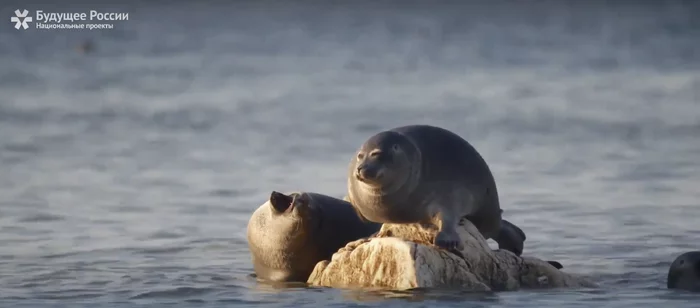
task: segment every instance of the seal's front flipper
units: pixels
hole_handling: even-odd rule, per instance
[[[452,230],[442,230],[437,233],[433,244],[438,247],[449,251],[452,250],[460,250],[463,248],[460,242],[459,235],[455,232],[450,231]]]
[[[507,250],[512,252],[518,256],[521,256],[524,246],[524,242],[526,239],[524,232],[518,227],[511,223],[506,220],[501,220],[501,226],[498,235],[494,239],[498,244],[500,249]]]

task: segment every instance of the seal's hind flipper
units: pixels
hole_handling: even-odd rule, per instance
[[[506,220],[501,220],[501,226],[497,237],[493,239],[498,243],[500,249],[507,250],[512,252],[518,256],[521,256],[526,238],[526,237],[523,231],[518,227],[511,223]]]
[[[276,191],[272,191],[269,198],[269,202],[278,213],[282,213],[286,211],[292,204],[294,200],[294,196],[287,195]]]
[[[546,262],[558,269],[562,269],[563,267],[563,266],[560,262],[554,261],[548,261]]]

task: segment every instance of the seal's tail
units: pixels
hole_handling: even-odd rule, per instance
[[[501,226],[499,232],[497,236],[494,240],[498,243],[500,249],[508,250],[519,256],[522,254],[523,249],[526,238],[525,233],[518,227],[511,223],[506,220],[501,220]]]

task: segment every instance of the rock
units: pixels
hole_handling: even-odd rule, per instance
[[[340,288],[363,288],[401,290],[420,288],[458,288],[476,291],[499,291],[516,290],[522,288],[573,288],[596,287],[594,283],[584,278],[563,272],[546,261],[531,257],[519,257],[507,250],[493,250],[473,224],[467,220],[463,220],[459,232],[465,248],[461,251],[462,257],[438,248],[431,244],[438,230],[435,225],[406,224],[384,224],[376,237],[362,239],[349,243],[334,254],[331,259],[317,263],[307,282],[309,285]]]

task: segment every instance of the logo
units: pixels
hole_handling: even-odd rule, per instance
[[[28,16],[29,12],[25,9],[21,13],[19,9],[14,11],[14,12],[16,16],[11,17],[11,22],[15,22],[15,29],[19,29],[21,27],[26,30],[29,27],[28,22],[32,22],[33,18],[30,16]]]
[[[129,13],[121,12],[99,12],[95,10],[89,10],[89,12],[50,12],[46,13],[42,10],[36,10],[35,18],[29,15],[29,11],[25,9],[21,10],[17,9],[14,13],[10,20],[14,24],[14,28],[19,30],[21,28],[25,30],[30,27],[29,23],[33,23],[39,30],[50,29],[58,29],[62,30],[67,29],[72,30],[79,29],[97,30],[106,29],[113,29],[115,22],[125,21],[129,20]]]

